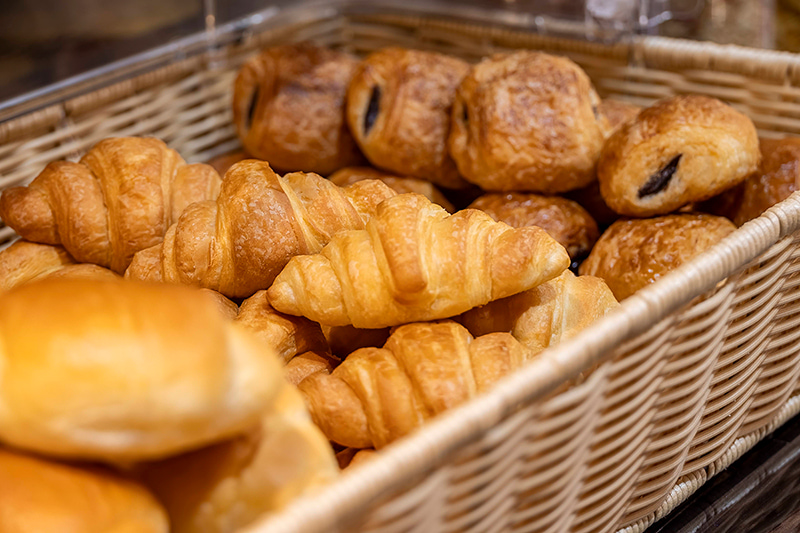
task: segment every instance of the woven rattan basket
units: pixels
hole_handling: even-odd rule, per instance
[[[688,264],[623,303],[620,309],[575,339],[546,352],[520,372],[507,378],[491,393],[443,415],[412,436],[387,448],[378,459],[349,470],[338,482],[252,527],[255,532],[312,531],[432,532],[436,531],[641,532],[800,409],[800,194],[796,194]],[[387,45],[432,49],[474,60],[493,52],[531,47],[569,56],[587,71],[601,94],[644,104],[675,93],[697,93],[722,98],[752,117],[763,137],[800,133],[800,56],[660,38],[629,38],[611,45],[537,34],[517,28],[502,12],[459,11],[459,18],[443,18],[430,7],[382,8],[343,4],[270,10],[216,30],[214,46],[199,37],[0,108],[0,189],[29,181],[51,160],[76,157],[105,136],[156,135],[191,161],[203,161],[237,147],[230,112],[231,86],[238,65],[260,46],[307,39],[362,54]],[[14,238],[9,228],[0,228],[0,244]]]

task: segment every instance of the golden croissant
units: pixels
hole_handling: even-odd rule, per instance
[[[24,240],[20,240],[0,252],[0,292],[37,280],[47,278],[90,279],[114,279],[119,277],[111,271],[93,264],[77,264],[62,247],[28,242]]]
[[[570,259],[563,247],[538,227],[513,228],[478,210],[463,210],[449,216],[445,210],[418,194],[402,194],[383,202],[364,230],[345,232],[337,236],[317,255],[294,257],[285,267],[268,292],[271,303],[280,312],[305,316],[324,325],[333,326],[353,325],[358,328],[379,328],[407,323],[452,317],[474,307],[530,289],[557,276],[569,266]]]
[[[494,301],[484,306],[470,310],[457,319],[476,337],[494,332],[509,332],[535,354],[572,337],[619,305],[612,292],[602,279],[592,276],[576,276],[567,269],[558,277],[537,287],[510,297]]]
[[[51,162],[29,186],[8,188],[0,197],[0,218],[24,238],[39,243],[63,246],[77,262],[97,264],[122,274],[136,252],[159,243],[170,224],[177,220],[183,209],[191,203],[215,198],[220,186],[220,177],[212,167],[202,164],[187,165],[179,154],[155,138],[106,138],[88,151],[78,163],[63,161]]]
[[[451,320],[438,323],[419,323],[404,325],[396,329],[382,348],[363,348],[351,354],[329,375],[322,372],[310,375],[299,386],[314,421],[329,439],[339,444],[355,448],[380,448],[409,433],[432,417],[471,398],[488,389],[502,377],[521,366],[528,360],[530,352],[508,333],[494,333],[474,339],[464,327]]]
[[[184,284],[214,289],[229,297],[244,298],[268,287],[290,258],[296,255],[318,252],[336,234],[344,230],[362,228],[379,203],[395,194],[387,185],[373,180],[360,182],[341,189],[316,174],[293,173],[280,178],[264,161],[246,160],[232,166],[226,175],[217,201],[200,202],[188,207],[176,224],[169,228],[162,243],[137,254],[126,274],[128,278]]]

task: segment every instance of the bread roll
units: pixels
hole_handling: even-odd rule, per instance
[[[64,464],[0,448],[0,530],[4,533],[167,533],[169,529],[167,517],[162,507],[146,489],[131,481],[102,468]]]
[[[346,125],[345,118],[345,98],[349,83],[359,62],[351,55],[319,47],[309,43],[268,48],[244,64],[235,81],[233,93],[233,116],[239,138],[247,152],[256,158],[268,161],[275,168],[284,171],[315,172],[326,175],[340,168],[361,163],[363,159]]]
[[[603,233],[590,254],[580,267],[580,274],[602,278],[620,302],[712,246],[737,228],[726,218],[702,214],[680,214],[641,220],[621,220],[616,222]]]
[[[628,216],[645,217],[670,213],[687,204],[706,200],[739,183],[756,170],[760,160],[760,154],[755,126],[749,118],[718,100],[704,96],[692,95],[667,98],[644,110],[632,121],[625,124],[610,137],[604,147],[597,169],[597,174],[603,199],[616,212]]]
[[[14,446],[58,457],[119,462],[158,458],[225,439],[252,427],[273,400],[282,381],[281,368],[273,351],[236,325],[222,317],[214,300],[198,291],[182,287],[117,281],[43,280],[0,294],[0,365],[3,369],[0,390],[0,439]]]
[[[600,101],[586,73],[568,59],[531,51],[519,51],[512,53],[495,55],[475,65],[459,86],[453,108],[449,148],[461,174],[469,181],[486,190],[497,191],[524,191],[550,193],[564,192],[586,186],[595,179],[595,168],[604,140],[605,119],[595,112]]]
[[[292,385],[284,385],[275,403],[263,417],[260,424],[247,434],[219,444],[176,457],[138,467],[148,486],[157,494],[169,512],[173,533],[234,533],[264,514],[280,510],[293,499],[333,480],[338,474],[338,466],[330,444],[313,424],[299,394]]]
[[[470,68],[464,61],[438,53],[397,48],[386,48],[370,54],[358,67],[348,90],[347,103],[348,125],[363,152],[373,165],[399,175],[419,178],[447,188],[462,188],[468,185],[458,174],[456,167],[447,150],[447,141],[450,130],[450,114],[456,89]]]

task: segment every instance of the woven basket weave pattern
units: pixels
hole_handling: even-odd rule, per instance
[[[623,319],[618,320],[618,347],[611,352],[588,354],[580,375],[536,401],[496,404],[496,421],[488,431],[464,429],[463,444],[450,446],[457,452],[431,460],[438,436],[422,430],[414,461],[438,466],[413,472],[382,472],[389,497],[351,501],[346,511],[331,489],[315,501],[300,501],[291,512],[256,531],[284,531],[290,523],[303,531],[359,530],[375,532],[435,531],[641,532],[800,409],[800,237],[792,236],[800,227],[800,201],[789,200],[752,228],[750,240],[735,253],[717,250],[712,257],[727,272],[710,281],[698,281],[697,287],[717,285],[705,294],[683,282],[674,301],[693,301],[674,314],[659,311],[673,304],[655,296],[647,300],[649,323],[635,339],[623,332]],[[752,117],[762,136],[800,134],[800,61],[794,55],[738,50],[653,38],[609,46],[413,16],[342,16],[269,29],[217,52],[213,58],[189,58],[166,67],[0,125],[0,189],[30,181],[50,160],[78,157],[103,137],[126,135],[158,135],[191,162],[203,161],[238,147],[230,110],[231,88],[237,67],[261,45],[307,39],[360,54],[391,45],[430,49],[474,60],[492,53],[518,48],[537,48],[570,57],[584,68],[603,97],[616,96],[643,105],[672,94],[697,93],[722,98]],[[741,249],[764,253],[748,265]],[[0,243],[12,239],[11,229],[0,227]],[[379,459],[363,468],[391,468]]]

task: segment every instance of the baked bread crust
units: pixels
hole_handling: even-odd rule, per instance
[[[761,157],[755,127],[749,118],[718,100],[703,96],[692,95],[667,98],[644,110],[632,121],[625,124],[610,137],[603,149],[597,170],[601,193],[605,202],[616,212],[628,216],[645,217],[670,213],[689,203],[702,201],[738,184],[757,169]]]
[[[680,214],[640,220],[619,220],[606,230],[595,245],[589,256],[580,266],[580,274],[595,276],[604,280],[617,299],[621,301],[678,267],[712,246],[736,229],[729,219],[703,214]]]
[[[348,87],[359,61],[351,55],[305,43],[267,48],[242,66],[234,85],[233,108],[234,122],[239,137],[246,151],[255,158],[266,160],[275,168],[284,171],[316,172],[325,175],[343,167],[359,164],[363,159],[346,125],[345,118],[345,100]]]
[[[475,65],[459,86],[453,107],[449,148],[461,174],[469,181],[486,190],[499,191],[564,192],[586,186],[594,180],[596,163],[604,140],[605,119],[595,112],[600,101],[587,75],[569,59],[531,51],[519,51],[512,53],[495,55]]]
[[[468,64],[459,59],[436,53],[396,48],[385,48],[369,55],[359,66],[349,87],[347,99],[347,118],[350,129],[363,152],[373,165],[399,175],[419,178],[447,188],[463,188],[468,185],[458,174],[456,167],[447,150],[447,140],[450,130],[450,114],[457,86],[469,70]]]
[[[417,178],[396,176],[370,167],[347,167],[340,170],[328,177],[332,182],[340,187],[344,187],[366,179],[376,179],[383,182],[398,194],[413,193],[421,194],[432,202],[441,206],[450,213],[456,212],[454,206],[431,182]]]

